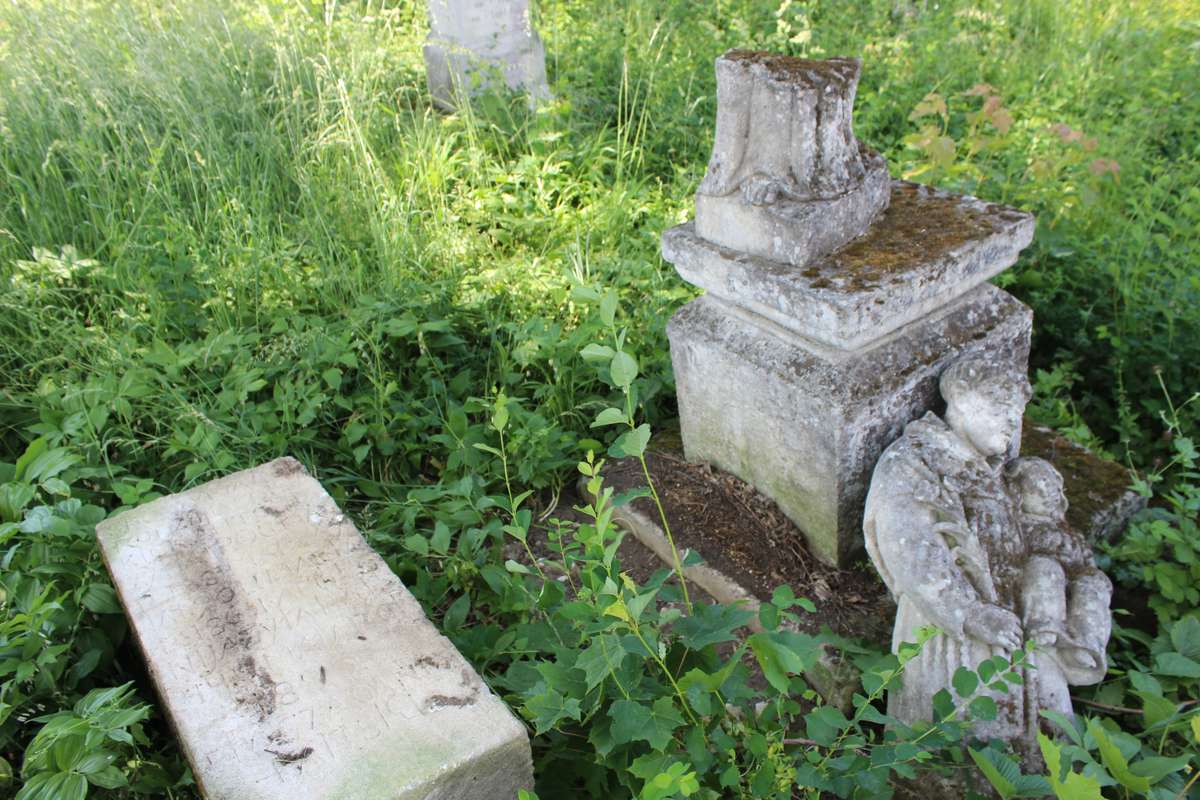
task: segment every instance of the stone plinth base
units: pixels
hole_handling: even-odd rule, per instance
[[[883,449],[901,433],[905,424],[937,406],[937,380],[945,366],[966,353],[1001,353],[1023,372],[1028,358],[1033,313],[1019,301],[988,283],[974,288],[943,309],[904,326],[864,348],[850,351],[824,346],[710,295],[694,300],[675,314],[668,326],[685,453],[689,459],[708,462],[747,481],[775,501],[806,535],[811,550],[828,562],[846,566],[861,549],[863,505],[872,470]]]

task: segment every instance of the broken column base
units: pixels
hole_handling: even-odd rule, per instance
[[[946,365],[966,354],[1000,353],[1023,372],[1029,353],[1032,313],[1024,304],[990,284],[982,284],[934,314],[907,324],[864,349],[847,351],[821,345],[710,295],[686,304],[667,325],[687,459],[705,461],[752,484],[771,499],[803,531],[811,551],[826,562],[845,566],[861,552],[863,505],[872,470],[884,447],[898,437],[907,423],[938,406],[937,380]]]

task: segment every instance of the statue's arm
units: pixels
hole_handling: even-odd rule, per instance
[[[934,509],[909,495],[898,494],[891,497],[876,507],[873,519],[877,550],[892,577],[892,588],[897,597],[907,596],[927,620],[954,638],[963,638],[966,618],[982,606],[980,597],[956,563],[944,539],[934,528],[938,521]]]

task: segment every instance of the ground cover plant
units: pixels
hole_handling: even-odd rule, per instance
[[[0,725],[0,791],[28,798],[194,797],[194,787],[159,713],[94,544],[94,525],[107,514],[286,453],[310,465],[445,631],[532,727],[541,797],[880,796],[908,776],[978,764],[1002,796],[1175,796],[1195,790],[1200,658],[1196,365],[1200,360],[1200,10],[1186,0],[995,0],[988,2],[729,0],[543,0],[534,6],[558,100],[534,112],[513,98],[485,98],[454,116],[431,111],[419,51],[425,27],[421,2],[130,2],[24,0],[0,8]],[[622,577],[607,503],[591,505],[588,523],[555,526],[568,586],[509,554],[582,471],[591,482],[605,453],[637,455],[675,413],[663,325],[690,292],[656,254],[660,231],[686,218],[712,142],[714,56],[734,45],[810,56],[862,54],[865,68],[855,117],[859,137],[886,153],[897,174],[1025,207],[1039,215],[1038,238],[1003,283],[1035,310],[1036,417],[1137,467],[1155,505],[1101,563],[1147,602],[1117,616],[1109,681],[1080,695],[1089,718],[1062,742],[1043,742],[1047,774],[1025,777],[1001,750],[963,745],[960,713],[988,714],[987,704],[941,707],[937,726],[883,736],[877,699],[903,660],[856,652],[867,673],[860,698],[847,713],[818,703],[798,675],[816,643],[779,627],[805,604],[782,589],[743,649],[728,653],[745,612],[695,603],[667,570],[642,587]],[[1007,663],[955,677],[963,696],[1012,673]]]

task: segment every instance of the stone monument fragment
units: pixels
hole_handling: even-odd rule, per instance
[[[862,504],[878,454],[912,421],[938,404],[937,378],[949,363],[966,354],[995,353],[1022,370],[1027,363],[1032,315],[1027,307],[986,281],[1011,265],[1033,236],[1034,221],[1028,213],[889,178],[881,158],[857,143],[849,123],[859,67],[857,60],[810,61],[734,50],[718,59],[718,122],[713,157],[696,197],[696,220],[664,232],[662,253],[684,279],[707,292],[681,309],[668,325],[685,454],[741,477],[774,500],[804,533],[811,550],[826,562],[847,565],[862,548]]]
[[[437,798],[460,800],[511,797],[533,782],[527,731],[425,616],[420,606],[319,485],[295,459],[284,458],[127,511],[97,526],[100,546],[159,693],[203,794],[209,800],[384,800]]]
[[[850,121],[860,70],[858,59],[839,58],[815,61],[734,49],[717,60],[718,104],[714,149],[707,172],[696,194],[696,234],[716,245],[786,263],[804,263],[857,237],[888,204],[891,182],[884,159],[857,142]]]
[[[530,24],[528,0],[429,0],[430,35],[424,49],[428,82],[434,102],[445,109],[454,110],[461,97],[502,88],[527,92],[533,101],[550,97],[546,76],[544,50],[539,36]]]
[[[1036,734],[1049,724],[1039,718],[1039,709],[1073,714],[1068,685],[1098,683],[1106,673],[1105,649],[1111,630],[1111,582],[1096,568],[1086,539],[1067,524],[1063,479],[1050,463],[1038,458],[1012,458],[1012,446],[1030,392],[1025,374],[1005,358],[973,357],[954,362],[941,376],[940,387],[947,404],[944,419],[930,413],[906,426],[903,435],[887,447],[875,468],[866,505],[864,528],[867,552],[898,603],[892,649],[917,640],[917,629],[935,625],[940,631],[905,668],[901,685],[889,692],[888,713],[906,725],[932,719],[934,694],[950,687],[957,668],[973,669],[997,655],[1007,658],[1026,641],[1036,643],[1021,685],[1011,685],[1005,693],[987,692],[996,700],[997,718],[975,723],[976,735],[1011,740],[1023,754],[1036,753]]]

